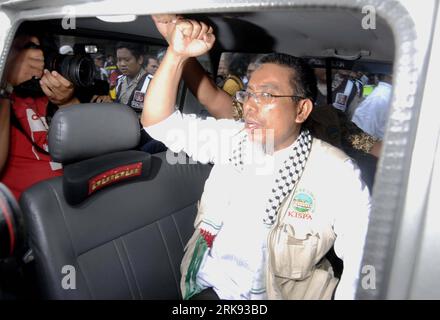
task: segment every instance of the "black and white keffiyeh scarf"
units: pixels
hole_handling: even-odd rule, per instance
[[[265,211],[265,217],[262,221],[267,225],[271,225],[275,222],[277,213],[283,201],[295,187],[301,176],[307,161],[311,149],[312,141],[312,137],[308,129],[303,129],[291,148],[291,152],[289,152],[289,158],[284,161],[282,168],[280,168],[271,191]],[[232,155],[229,161],[239,170],[243,171],[244,161],[244,156],[246,152],[246,143],[247,135],[245,135],[243,139],[239,142],[237,147],[232,151]]]
[[[265,211],[267,215],[263,220],[265,224],[272,225],[275,221],[278,210],[285,199],[295,187],[299,180],[302,174],[311,150],[312,142],[312,137],[309,131],[305,128],[301,133],[293,146],[292,151],[287,160],[283,163],[283,167],[278,172],[278,176],[275,180],[275,185],[272,189],[271,196],[269,197],[267,206]]]

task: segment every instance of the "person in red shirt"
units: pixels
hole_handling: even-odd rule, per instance
[[[0,97],[0,140],[1,144],[0,151],[0,181],[6,185],[18,200],[23,191],[36,183],[49,178],[61,175],[62,171],[61,164],[52,161],[48,152],[47,135],[49,127],[47,119],[49,105],[52,104],[58,107],[62,107],[79,102],[74,96],[74,87],[72,83],[55,71],[44,70],[44,58],[42,49],[26,47],[30,43],[41,45],[37,37],[24,34],[19,34],[14,40],[5,68],[5,74]],[[13,93],[5,88],[13,88],[33,78],[37,78],[44,94],[28,97],[18,94],[15,88]]]

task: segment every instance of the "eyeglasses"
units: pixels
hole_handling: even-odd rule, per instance
[[[302,99],[306,99],[305,97],[294,95],[275,95],[270,93],[264,92],[251,92],[242,90],[236,92],[235,96],[238,102],[242,103],[246,103],[248,101],[249,97],[252,97],[257,104],[269,104],[273,103],[274,99],[277,98],[287,97],[291,98]]]

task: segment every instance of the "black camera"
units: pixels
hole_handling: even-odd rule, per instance
[[[78,54],[71,55],[51,54],[45,54],[45,67],[49,70],[54,70],[61,74],[64,77],[74,84],[75,87],[86,87],[94,85],[95,69],[95,65],[93,60],[88,54]]]
[[[56,71],[68,80],[73,83],[76,88],[86,88],[94,85],[95,71],[95,65],[93,60],[90,55],[86,54],[83,46],[83,50],[79,50],[80,46],[75,46],[74,54],[70,55],[64,55],[60,54],[55,50],[30,42],[24,46],[24,49],[28,48],[43,49],[45,64],[45,68],[51,71]],[[16,95],[23,97],[35,97],[44,96],[44,93],[41,88],[38,79],[33,78],[19,85],[14,88]]]

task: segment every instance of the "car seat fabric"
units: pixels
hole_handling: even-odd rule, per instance
[[[114,184],[92,194],[76,205],[71,205],[66,201],[62,176],[38,183],[24,192],[20,200],[26,223],[29,244],[33,251],[36,269],[43,298],[52,299],[180,299],[181,295],[179,287],[180,275],[180,265],[185,245],[193,231],[193,223],[197,210],[197,203],[202,194],[204,183],[211,169],[210,165],[192,164],[168,164],[166,152],[147,157],[149,173],[147,178]],[[84,141],[86,151],[63,147],[65,141],[72,141],[73,137],[63,137],[75,131],[59,130],[57,134],[57,150],[59,158],[74,164],[90,156],[90,151],[108,133],[104,130],[101,136],[93,135]],[[109,144],[107,149],[102,147],[101,152],[120,152],[133,146],[137,136],[133,135],[123,143],[115,141],[120,147],[114,148]],[[109,117],[107,131],[117,126],[117,119]],[[62,116],[65,125],[72,126],[68,117]],[[77,109],[83,116],[87,117],[87,109]],[[90,133],[89,127],[75,132]],[[76,152],[75,157],[64,152]],[[100,117],[100,111],[93,116]],[[54,115],[55,124],[59,121]],[[133,112],[126,107],[126,112]]]
[[[193,232],[193,223],[197,209],[197,203],[202,193],[204,182],[210,172],[210,167],[198,164],[188,165],[168,165],[165,159],[165,153],[151,156],[153,177],[149,180],[124,184],[100,191],[78,206],[69,206],[63,196],[62,177],[45,181],[29,189],[23,194],[20,203],[25,215],[29,232],[29,243],[34,252],[37,270],[45,298],[56,299],[177,299],[181,297],[179,287],[180,272],[179,268],[184,246]],[[63,274],[64,266],[74,266],[76,273],[76,290],[63,289],[62,280],[68,274]]]

